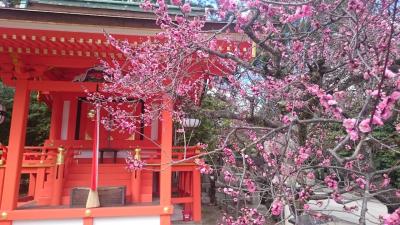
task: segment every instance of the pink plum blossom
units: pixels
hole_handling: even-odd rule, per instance
[[[359,125],[359,130],[364,133],[367,133],[371,131],[370,123],[370,119],[367,118],[367,119],[362,120]]]
[[[276,199],[272,204],[271,207],[271,211],[272,215],[277,216],[278,216],[282,213],[283,209],[283,204],[281,200],[280,199]]]
[[[399,225],[400,223],[400,209],[395,210],[392,214],[388,214],[384,216],[383,217],[383,221],[384,225]]]
[[[184,14],[190,13],[191,11],[191,7],[189,3],[186,3],[182,5],[181,9]]]

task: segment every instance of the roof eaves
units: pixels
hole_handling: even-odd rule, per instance
[[[97,9],[116,10],[126,11],[141,12],[145,13],[147,12],[140,8],[141,1],[132,1],[110,0],[30,0],[29,2],[34,4],[36,3],[46,5],[65,6],[70,7],[93,8]],[[199,16],[204,15],[205,9],[198,7],[192,7],[192,11],[191,16]],[[180,14],[181,12],[178,6],[170,5],[168,7],[170,14]]]

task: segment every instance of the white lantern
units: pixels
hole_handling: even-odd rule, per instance
[[[6,110],[6,108],[2,105],[0,103],[0,124],[2,124],[4,122],[5,118],[6,114],[5,116]]]
[[[183,118],[182,121],[182,126],[186,128],[194,128],[198,127],[201,123],[202,122],[198,119],[190,118]]]

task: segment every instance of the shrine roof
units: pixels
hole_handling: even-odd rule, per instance
[[[140,8],[140,4],[144,1],[136,0],[29,0],[27,7],[31,8],[36,7],[45,7],[43,6],[51,7],[49,6],[57,7],[55,6],[62,7],[69,7],[80,8],[97,9],[116,10],[123,11],[140,12],[144,14],[148,14],[148,12],[144,11]],[[204,7],[200,7],[192,4],[192,15],[204,15]],[[169,10],[171,14],[175,14],[180,13],[179,7],[169,4]]]
[[[105,36],[105,31],[119,40],[127,40],[134,46],[155,36],[160,30],[154,20],[153,14],[139,10],[139,2],[108,0],[91,0],[87,1],[79,0],[30,0],[27,8],[7,7],[0,7],[0,79],[11,80],[18,76],[27,76],[34,80],[47,80],[70,81],[86,71],[99,65],[101,60],[124,60],[123,55],[109,44]],[[239,34],[232,33],[233,40],[240,42],[235,46],[251,55],[251,44]],[[210,21],[205,24],[205,30],[214,30],[223,27],[225,23]],[[219,48],[221,52],[230,51],[236,47],[230,44],[221,41]],[[87,2],[93,3],[88,6]]]
[[[66,14],[87,15],[112,17],[127,18],[144,18],[154,20],[155,16],[153,12],[144,11],[140,6],[142,0],[24,0],[16,1],[17,3],[13,5],[10,0],[0,0],[0,4],[3,1],[10,2],[10,4],[0,6],[0,9],[21,9],[27,12],[37,11],[48,12],[51,14]],[[194,4],[192,4],[192,9],[191,16],[203,16],[205,11],[205,7]],[[181,13],[179,7],[169,3],[168,8],[170,14],[177,14]]]

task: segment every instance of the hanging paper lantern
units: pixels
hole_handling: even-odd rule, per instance
[[[201,123],[202,122],[198,119],[192,118],[183,118],[181,124],[182,122],[182,126],[186,128],[194,128],[198,127]]]

